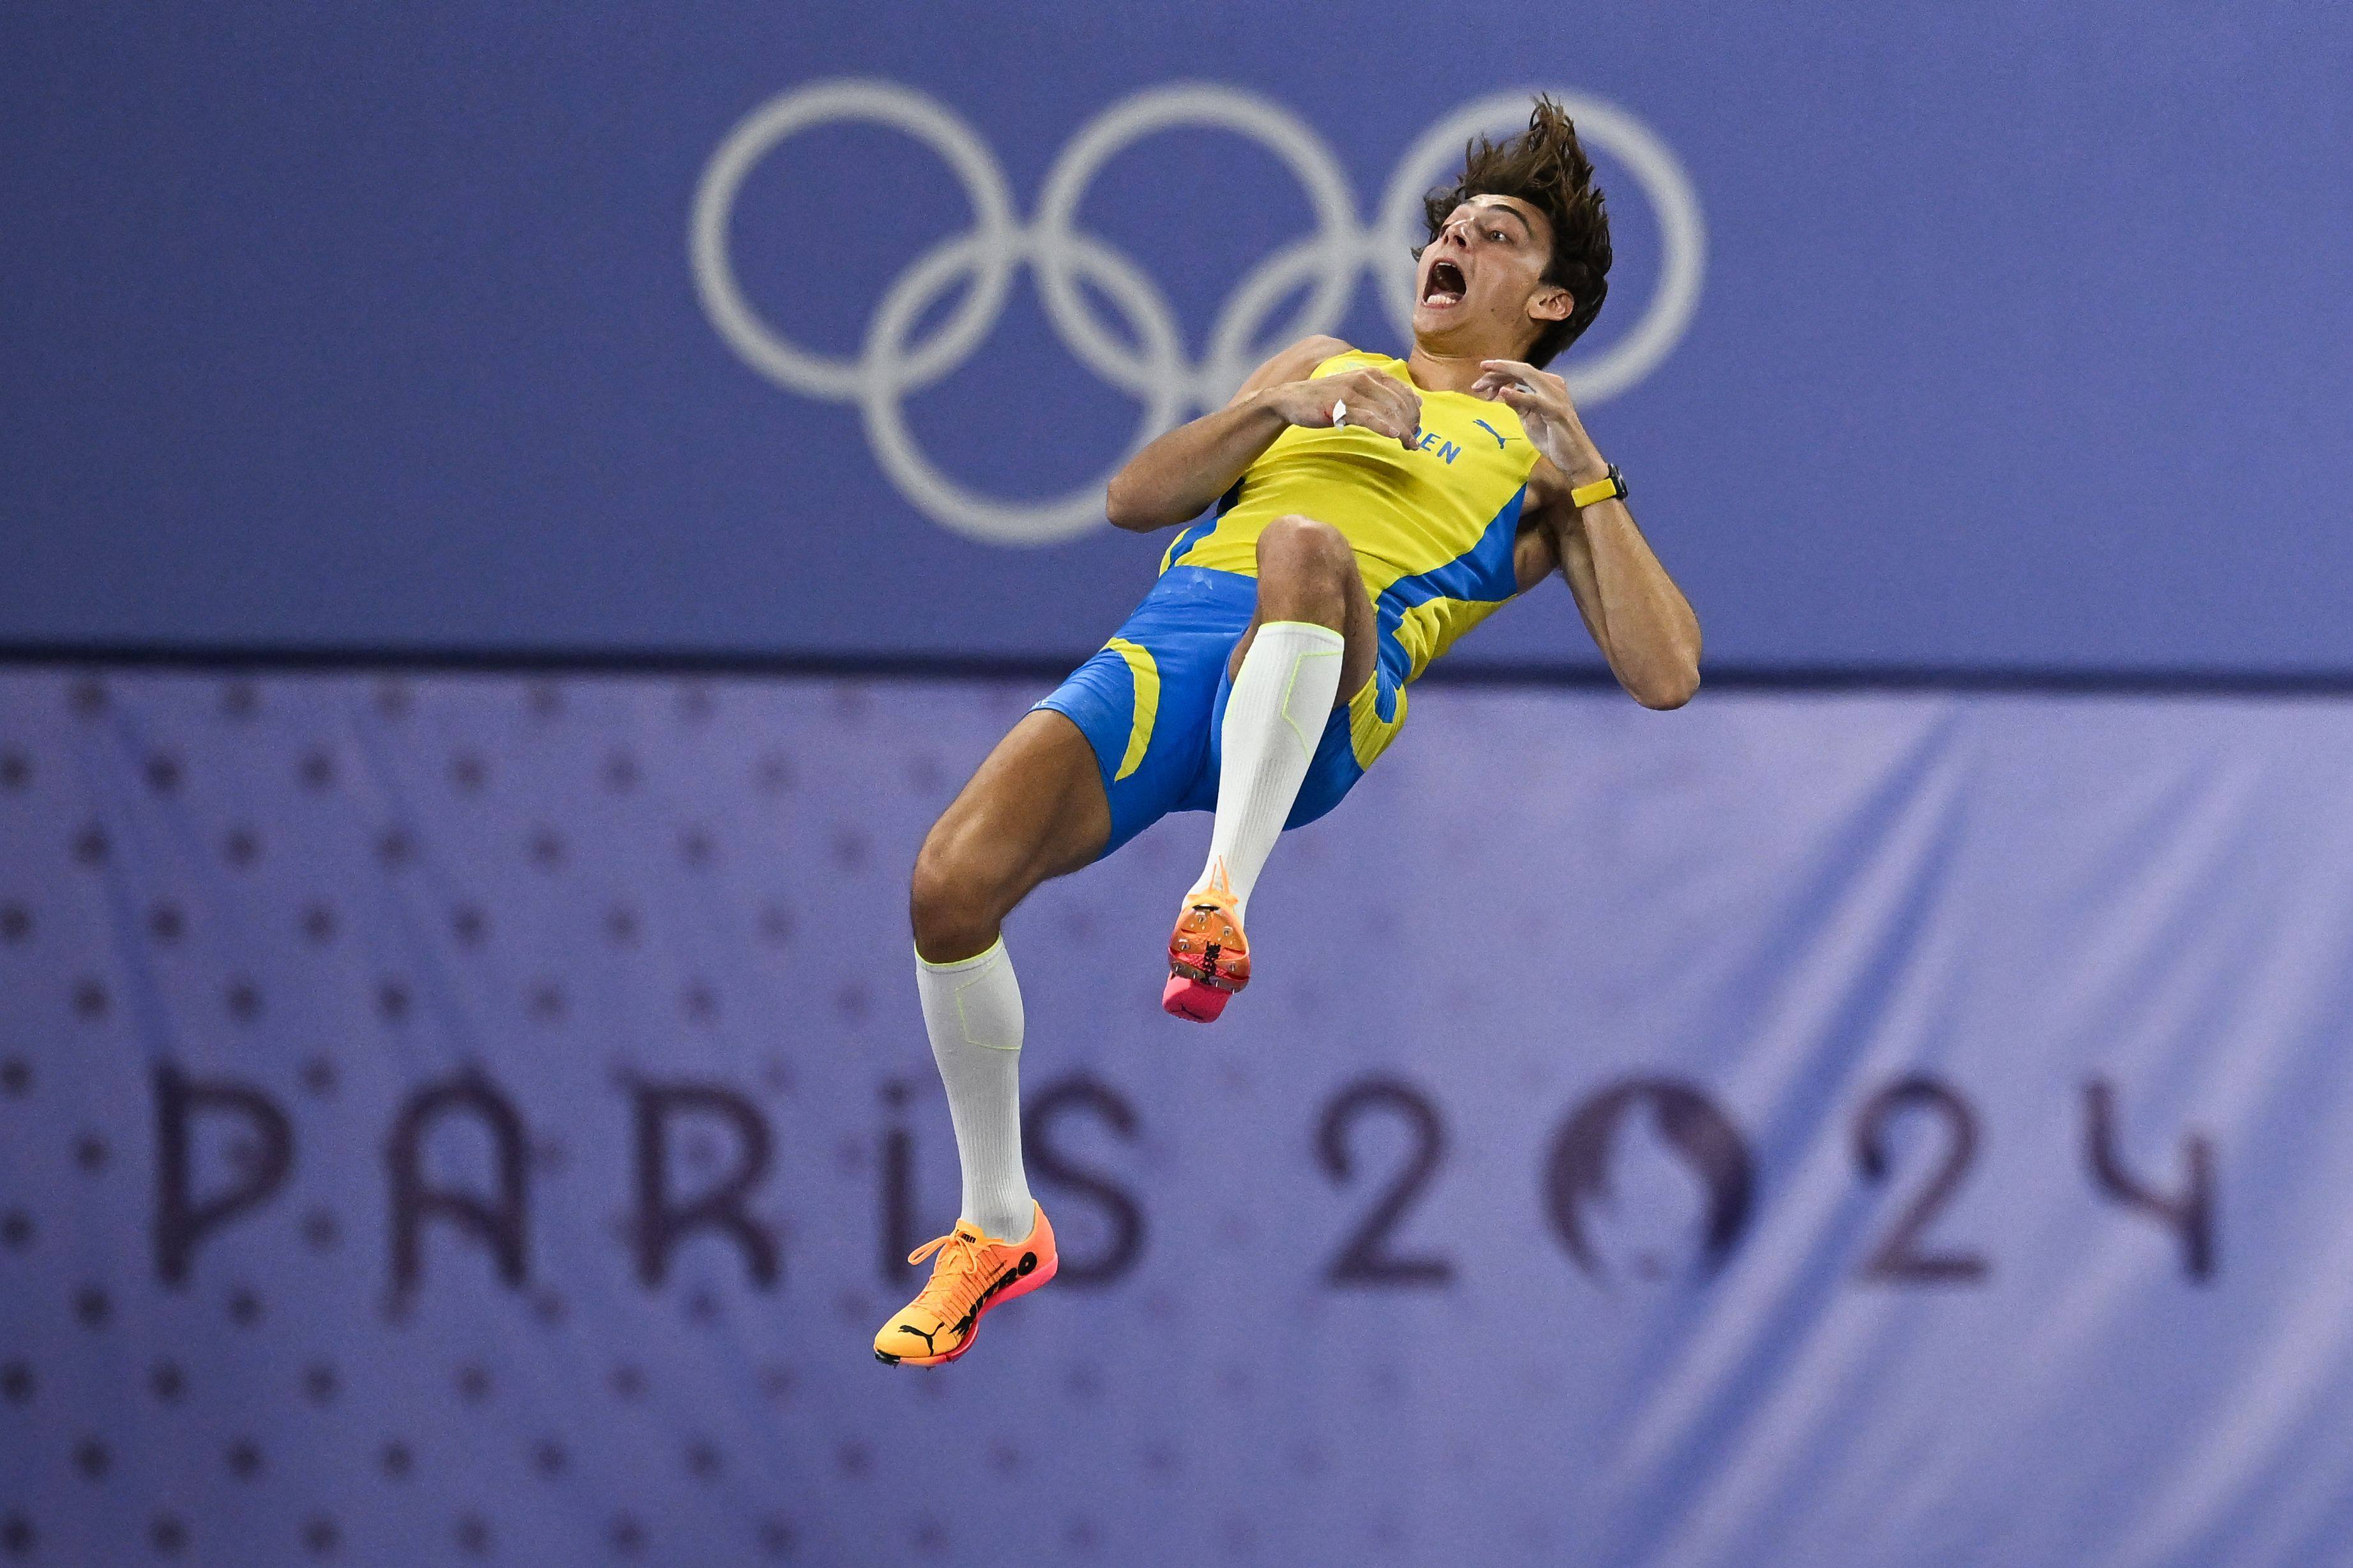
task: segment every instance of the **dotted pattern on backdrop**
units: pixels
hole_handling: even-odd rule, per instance
[[[872,702],[850,687],[779,692],[659,682],[17,674],[0,679],[0,971],[11,1005],[0,1037],[0,1290],[10,1303],[0,1354],[0,1562],[681,1562],[841,1559],[841,1539],[807,1512],[813,1494],[871,1466],[874,1439],[814,1415],[802,1348],[776,1331],[783,1269],[763,1280],[721,1243],[684,1245],[661,1289],[632,1278],[630,1087],[644,1079],[723,1089],[758,1118],[776,1166],[863,1164],[861,1120],[921,1059],[875,1060],[886,1024],[869,952],[843,934],[899,903],[909,832],[954,786],[946,754],[926,747],[855,761]],[[525,1126],[525,1271],[510,1282],[459,1226],[425,1223],[416,1285],[393,1279],[388,1152],[397,1111],[422,1085],[486,1081]],[[193,1083],[254,1090],[288,1129],[288,1169],[261,1205],[195,1239],[182,1280],[163,1279],[159,1064]],[[270,1119],[208,1101],[186,1116],[192,1205],[267,1175]],[[485,1119],[459,1111],[425,1128],[417,1162],[435,1190],[496,1196],[501,1177]],[[664,1129],[681,1203],[745,1158],[742,1129],[725,1115],[685,1113]],[[808,1040],[859,1066],[849,1127],[800,1120]],[[796,1247],[794,1221],[773,1189],[748,1205],[781,1258]],[[866,1247],[838,1311],[881,1312]],[[946,1499],[915,1535],[946,1547]],[[999,719],[1022,700],[989,692],[978,706]]]
[[[1031,1166],[1061,1232],[1070,1278],[990,1321],[981,1349],[944,1374],[878,1368],[866,1341],[916,1281],[894,1258],[954,1215],[954,1155],[908,980],[904,876],[925,826],[1037,692],[1013,684],[335,675],[232,679],[101,671],[0,673],[0,1563],[1066,1562],[1596,1561],[1739,1561],[1761,1541],[1824,1556],[1880,1452],[1918,1451],[1920,1422],[1980,1405],[1981,1357],[1906,1366],[1878,1402],[1826,1409],[1824,1501],[1716,1551],[1697,1529],[1715,1479],[1742,1499],[1763,1448],[1720,1440],[1671,1347],[1744,1340],[1755,1295],[1802,1267],[1812,1295],[1779,1332],[1788,1365],[1840,1311],[1841,1274],[1808,1261],[1876,1227],[1845,1163],[1849,1091],[1944,1027],[2017,1053],[1985,1068],[1989,1124],[2046,1121],[2072,1064],[2133,1065],[2112,1038],[2073,1046],[1997,1023],[1893,1024],[1875,1065],[1807,1023],[1848,973],[1843,942],[1799,940],[1810,858],[1866,825],[1904,884],[1909,816],[1868,826],[1957,710],[1945,699],[1716,702],[1668,727],[1604,696],[1438,693],[1343,812],[1290,838],[1252,910],[1261,977],[1215,1031],[1171,1024],[1155,1008],[1166,922],[1199,857],[1207,818],[1172,818],[1113,862],[1045,890],[1009,928],[1029,1006],[1030,1099],[1067,1111]],[[1759,1148],[1764,1215],[1736,1268],[1706,1289],[1641,1268],[1589,1279],[1546,1227],[1541,1172],[1555,1128],[1599,1084],[1660,1071],[1698,1080],[1775,1142]],[[1333,1284],[1336,1258],[1413,1153],[1411,1116],[1377,1099],[1333,1142],[1318,1122],[1369,1076],[1412,1087],[1444,1121],[1442,1158],[1377,1249],[1401,1277]],[[2011,1239],[1969,1344],[2025,1333],[2108,1231],[2091,1203]],[[1954,979],[1940,994],[2036,1007],[2058,972],[1989,921],[1983,963],[2001,985]],[[2131,1088],[2150,1159],[2204,1106],[2167,1043]],[[2095,1507],[2051,1477],[2170,1473],[2161,1455],[1995,1480],[2027,1521]],[[660,1247],[644,1222],[648,1169],[679,1211],[753,1173],[731,1214]],[[1829,933],[1872,924],[1869,876],[1819,916]],[[2147,1293],[2177,1290],[2160,1238],[2132,1253]],[[1923,1485],[1905,1505],[1949,1525],[1977,1501]],[[2055,846],[2104,805],[2040,800]],[[1577,1354],[1529,1353],[1530,1323],[1574,1324]],[[2065,859],[2058,848],[1989,861],[1989,886]],[[1889,939],[1967,953],[1915,910]],[[2023,1190],[2078,1183],[2063,1141]],[[2353,1107],[2353,1086],[2307,1074],[2306,1103]],[[1671,1168],[1652,1230],[1689,1233]],[[1712,932],[1699,958],[1642,931]],[[1653,1408],[1688,1411],[1697,1426],[1662,1438]],[[1621,1181],[1617,1222],[1642,1228],[1644,1205]],[[1985,1232],[1982,1186],[1948,1220]],[[1966,904],[1966,856],[1936,874]]]
[[[909,1484],[930,1424],[987,1419],[972,1384],[901,1374],[880,1412],[865,1339],[918,1277],[874,1266],[879,1151],[893,1137],[914,1145],[927,1226],[954,1215],[955,1163],[906,975],[905,870],[923,829],[990,742],[1037,695],[1012,688],[349,676],[233,679],[103,672],[0,676],[0,982],[15,1003],[0,1037],[0,1262],[13,1312],[0,1356],[0,1562],[616,1562],[993,1560],[994,1521],[965,1521],[968,1483]],[[630,1203],[642,1169],[628,1095],[649,1082],[723,1089],[760,1120],[772,1169],[750,1211],[775,1246],[769,1278],[723,1237],[686,1244],[658,1288],[635,1275]],[[391,1152],[401,1110],[437,1085],[488,1082],[526,1126],[527,1267],[518,1280],[461,1224],[423,1222],[419,1284],[396,1281]],[[193,1240],[182,1279],[163,1277],[161,1067],[191,1085],[258,1093],[288,1127],[287,1173],[272,1182],[267,1120],[214,1100],[186,1111],[189,1204],[264,1179],[269,1197]],[[1048,1556],[1120,1561],[1168,1530],[1074,1486],[1048,1524]],[[427,1184],[491,1205],[503,1180],[486,1118],[450,1114],[418,1143]],[[740,1169],[743,1130],[726,1117],[681,1115],[666,1151],[683,1194]],[[1084,1462],[1039,1435],[988,1428],[973,1450],[982,1490]],[[1082,1341],[1052,1371],[1052,1395],[1116,1413],[1146,1395]],[[1162,1418],[1128,1443],[1131,1470],[1167,1493],[1186,1476],[1184,1423]],[[1050,916],[1056,937],[1093,953],[1114,924],[1152,925],[1082,897]],[[1113,964],[1143,997],[1156,986],[1149,937]],[[1066,1251],[1101,1251],[1115,1226],[1066,1215]],[[1166,840],[1137,851],[1170,898],[1184,883]],[[1242,1551],[1259,1530],[1231,1510],[1199,1526]]]

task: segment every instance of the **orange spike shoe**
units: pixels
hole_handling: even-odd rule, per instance
[[[909,1255],[911,1265],[937,1254],[931,1280],[909,1306],[892,1316],[873,1340],[875,1358],[885,1364],[931,1366],[953,1362],[971,1347],[985,1313],[1050,1281],[1058,1270],[1059,1261],[1052,1228],[1033,1199],[1033,1223],[1029,1235],[1017,1243],[986,1236],[972,1221],[961,1219],[949,1235],[934,1239]]]
[[[1173,931],[1168,952],[1170,975],[1163,993],[1163,1008],[1175,1016],[1198,1022],[1216,1021],[1231,995],[1247,986],[1250,974],[1248,943],[1220,869],[1209,885],[1188,894]]]

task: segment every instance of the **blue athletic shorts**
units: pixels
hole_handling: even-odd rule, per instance
[[[1113,817],[1106,855],[1169,812],[1214,809],[1218,792],[1222,719],[1231,687],[1227,667],[1234,646],[1249,626],[1256,603],[1257,580],[1249,575],[1178,564],[1167,569],[1114,637],[1036,707],[1064,713],[1083,731],[1098,760]],[[1396,669],[1385,658],[1346,706],[1335,709],[1285,826],[1293,828],[1317,819],[1338,804],[1403,722]]]

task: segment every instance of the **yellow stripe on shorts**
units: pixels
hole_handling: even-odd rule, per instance
[[[1126,749],[1113,782],[1125,779],[1137,769],[1148,750],[1155,724],[1161,684],[1155,660],[1148,649],[1127,639],[1113,637],[1105,647],[1119,653],[1131,669],[1134,689],[1130,733]]]
[[[1409,697],[1402,687],[1397,692],[1393,718],[1386,721],[1380,720],[1377,708],[1379,672],[1377,668],[1352,697],[1348,706],[1352,752],[1360,769],[1368,769],[1403,728]]]

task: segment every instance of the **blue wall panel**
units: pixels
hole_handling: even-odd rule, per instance
[[[2338,7],[2002,5],[1778,13],[1693,1],[1499,14],[1122,5],[972,13],[942,4],[781,9],[722,0],[677,16],[600,4],[348,13],[285,5],[13,7],[0,24],[0,198],[12,218],[0,265],[0,639],[1053,656],[1092,649],[1140,593],[1157,547],[1094,529],[1020,549],[947,528],[856,404],[768,378],[719,330],[689,252],[698,194],[730,137],[780,97],[857,79],[955,118],[1003,184],[1008,220],[982,248],[1012,262],[1085,129],[1174,83],[1252,95],[1282,126],[1244,137],[1239,110],[1127,144],[1081,191],[1070,233],[1099,338],[1020,261],[965,344],[904,387],[867,347],[892,292],[973,222],[967,179],[902,132],[831,118],[750,163],[722,234],[746,309],[798,344],[866,365],[923,462],[1031,529],[1042,501],[1097,486],[1136,434],[1217,393],[1216,326],[1285,247],[1371,235],[1420,137],[1489,94],[1544,83],[1589,99],[1624,258],[1583,368],[1595,433],[1632,478],[1641,518],[1702,609],[1719,664],[2353,670],[2353,537],[2337,524],[2352,456],[2348,79],[2353,32]],[[1491,664],[1591,659],[1566,596],[1552,590],[1481,632],[1461,657]],[[1612,398],[1590,384],[1683,264],[1697,286],[1683,329]],[[1259,310],[1239,346],[1263,351],[1308,317],[1382,348],[1398,340],[1368,279],[1307,312]],[[1676,229],[1629,131],[1600,134],[1613,114],[1641,130],[1687,184],[1697,228]],[[1300,171],[1329,167],[1324,220]]]

